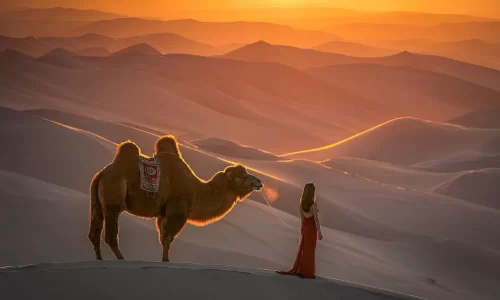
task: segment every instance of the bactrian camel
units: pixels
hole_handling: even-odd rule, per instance
[[[118,237],[119,229],[119,216],[124,211],[143,218],[156,218],[156,225],[159,235],[159,241],[163,249],[162,261],[170,262],[169,251],[172,243],[187,223],[197,226],[203,226],[222,219],[235,205],[238,201],[242,201],[254,191],[260,191],[263,187],[262,182],[256,177],[249,174],[244,166],[238,164],[230,166],[214,174],[210,180],[206,181],[199,178],[185,161],[180,153],[178,144],[175,137],[169,135],[158,138],[155,145],[155,153],[158,157],[161,170],[158,192],[148,197],[147,193],[140,188],[140,178],[138,162],[142,150],[134,143],[129,140],[118,145],[113,161],[93,177],[90,189],[90,225],[88,237],[95,251],[96,259],[102,260],[100,245],[103,223],[105,228],[105,243],[109,246],[118,260],[124,258],[120,250]]]

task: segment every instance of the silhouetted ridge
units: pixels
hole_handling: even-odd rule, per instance
[[[48,52],[48,53],[36,59],[35,61],[69,69],[80,69],[85,68],[85,63],[80,56],[72,52],[66,50],[62,48],[58,48]]]
[[[9,48],[2,51],[0,51],[0,56],[3,58],[7,58],[12,60],[23,61],[28,61],[34,59],[34,57],[27,55],[15,50]]]
[[[264,41],[258,41],[235,50],[223,55],[222,57],[232,59],[259,62],[275,62],[291,66],[295,68],[306,68],[322,66],[357,62],[357,58],[339,54],[327,52],[322,52],[317,50],[300,48],[290,46],[270,44]]]
[[[99,34],[93,33],[87,33],[83,35],[76,38],[79,39],[88,43],[111,43],[117,40],[111,37]]]
[[[57,48],[48,52],[40,58],[47,57],[72,57],[77,56],[76,54],[69,51],[63,48]]]
[[[111,55],[114,56],[120,56],[134,54],[156,55],[163,55],[163,54],[148,44],[144,43],[140,43],[126,48],[116,52]]]

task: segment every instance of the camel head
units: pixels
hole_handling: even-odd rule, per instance
[[[229,189],[236,193],[240,201],[242,201],[247,197],[254,191],[260,191],[264,186],[261,180],[255,176],[248,173],[245,167],[239,164],[238,164],[227,167],[224,171],[224,174],[227,181],[227,185]]]

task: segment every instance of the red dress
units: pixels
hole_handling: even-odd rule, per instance
[[[296,275],[303,278],[315,278],[315,254],[317,239],[317,230],[313,216],[306,218],[301,212],[301,238],[299,247],[297,252],[296,259],[292,268],[286,271],[277,271],[278,273],[286,275]]]

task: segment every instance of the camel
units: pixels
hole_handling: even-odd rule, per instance
[[[175,137],[170,134],[159,138],[155,144],[155,154],[158,159],[161,170],[158,192],[149,197],[140,187],[139,156],[144,156],[138,146],[130,140],[117,145],[115,157],[112,162],[94,175],[90,188],[90,220],[88,237],[93,247],[97,260],[102,260],[101,249],[101,234],[104,223],[105,243],[110,247],[117,259],[124,259],[119,247],[118,235],[119,231],[119,216],[124,211],[136,216],[144,218],[156,218],[156,226],[159,236],[159,241],[163,249],[162,262],[170,262],[169,251],[175,238],[179,235],[186,223],[201,227],[220,220],[233,209],[237,202],[241,202],[254,191],[260,191],[263,187],[261,180],[254,176],[249,174],[243,165],[237,164],[226,167],[223,171],[218,171],[207,181],[199,178],[185,161],[180,153],[179,146]]]

